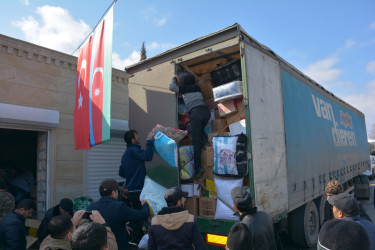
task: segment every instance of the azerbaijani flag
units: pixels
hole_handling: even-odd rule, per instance
[[[113,5],[80,50],[77,65],[77,75],[76,96],[74,118],[75,149],[88,149],[93,146],[110,140],[111,98],[112,64],[112,47],[113,25]]]

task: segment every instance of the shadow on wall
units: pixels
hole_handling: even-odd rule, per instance
[[[135,98],[141,103],[145,103],[146,108],[144,109],[137,104],[135,100],[129,97],[129,129],[136,129],[141,138],[140,141],[142,148],[144,148],[147,136],[156,124],[159,123],[165,126],[176,127],[176,105],[175,96],[172,92],[170,93],[159,91],[155,91],[147,89],[146,88],[137,86],[136,88],[140,88],[144,95],[145,100],[141,100],[141,95],[137,95]],[[147,175],[153,180],[167,188],[177,185],[177,175],[178,173],[176,168],[168,166],[166,162],[161,159],[157,154],[154,154],[153,160],[150,162],[146,162]]]

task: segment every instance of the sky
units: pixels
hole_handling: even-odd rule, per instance
[[[375,124],[375,0],[369,0],[242,0],[199,0],[182,1],[174,0],[117,0],[114,10],[113,52],[112,59],[114,68],[121,69],[139,61],[142,42],[146,45],[147,57],[151,57],[167,50],[237,23],[250,35],[327,89],[365,114],[367,131]],[[19,39],[69,54],[73,53],[96,25],[113,0],[0,0],[0,34]]]

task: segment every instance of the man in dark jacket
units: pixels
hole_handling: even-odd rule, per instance
[[[8,213],[3,219],[0,225],[0,249],[18,249],[22,250],[26,249],[25,219],[31,217],[32,213],[36,209],[36,205],[34,201],[30,199],[25,199],[20,201],[15,210]]]
[[[144,185],[144,181],[146,176],[146,172],[145,161],[151,161],[153,157],[153,146],[154,132],[149,132],[146,143],[146,150],[142,150],[139,141],[140,138],[136,130],[129,130],[124,135],[124,139],[127,144],[127,148],[125,152],[122,157],[121,164],[119,170],[119,176],[120,176],[126,179],[125,186],[129,193],[129,199],[131,203],[133,208],[140,209],[141,205],[139,197]]]
[[[266,249],[273,250],[277,250],[276,239],[275,240],[276,234],[272,217],[268,214],[262,211],[257,211],[251,196],[249,192],[240,187],[235,187],[231,192],[234,210],[239,212],[240,218],[240,222],[233,225],[228,236],[226,249],[233,250],[257,249],[261,250]]]
[[[48,235],[49,234],[48,225],[51,219],[55,216],[64,214],[68,215],[73,216],[73,201],[67,198],[65,198],[61,200],[59,204],[47,210],[47,211],[38,229],[37,235],[39,244],[41,244],[43,241]]]
[[[120,189],[115,179],[104,179],[100,185],[99,190],[101,197],[98,201],[92,204],[88,207],[88,210],[97,210],[101,214],[105,221],[108,226],[110,227],[116,238],[118,249],[121,250],[128,249],[128,236],[126,224],[129,221],[142,221],[147,219],[150,213],[148,204],[146,202],[141,208],[141,210],[137,210],[129,208],[124,202],[118,201],[118,192]]]
[[[197,250],[206,249],[206,247],[203,240],[195,217],[189,213],[183,207],[185,197],[187,197],[187,192],[182,192],[180,188],[174,187],[167,190],[165,194],[165,199],[167,203],[168,207],[164,207],[152,220],[149,230],[148,250],[179,249],[195,249]]]
[[[339,219],[350,220],[354,221],[361,225],[366,231],[369,237],[370,241],[370,249],[375,250],[375,224],[367,220],[360,218],[360,211],[359,204],[356,198],[346,193],[342,193],[335,196],[329,197],[331,198],[327,201],[332,205],[333,209],[333,215],[335,219]]]

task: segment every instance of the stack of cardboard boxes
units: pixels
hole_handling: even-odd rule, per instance
[[[211,111],[211,119],[206,129],[208,136],[209,144],[201,151],[201,164],[204,170],[202,174],[198,179],[190,180],[181,180],[181,185],[194,185],[194,191],[191,197],[188,197],[185,202],[185,208],[192,214],[198,216],[215,217],[216,203],[216,195],[213,170],[214,162],[214,155],[212,143],[212,138],[216,136],[233,136],[241,133],[242,132],[246,134],[245,125],[245,108],[243,102],[242,95],[236,95],[234,99],[228,99],[222,98],[222,101],[214,101],[214,85],[211,80],[210,73],[202,76],[198,82],[202,92],[206,104]],[[191,135],[189,135],[178,144],[181,145],[192,145],[191,139]]]

